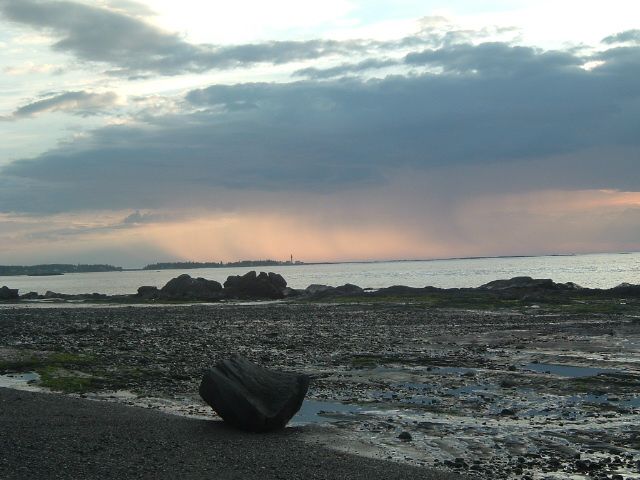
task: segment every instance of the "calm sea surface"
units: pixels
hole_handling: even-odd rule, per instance
[[[263,268],[281,273],[292,288],[304,288],[313,283],[318,283],[336,286],[351,283],[364,287],[380,288],[395,285],[403,285],[419,287],[434,286],[446,288],[457,287],[476,287],[493,280],[525,275],[537,278],[551,278],[558,282],[574,282],[586,287],[599,288],[609,288],[624,282],[640,284],[640,252],[627,254],[600,254],[569,256],[551,256],[520,258],[498,258],[366,263],[352,263],[321,265],[299,265]],[[145,271],[68,274],[62,276],[36,277],[21,276],[13,277],[0,277],[0,285],[20,289],[20,294],[33,291],[43,294],[48,290],[67,294],[99,292],[112,295],[136,293],[138,286],[148,285],[161,287],[170,279],[182,273],[223,282],[230,275],[244,274],[252,268],[216,268],[212,269]]]

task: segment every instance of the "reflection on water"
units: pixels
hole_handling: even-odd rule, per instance
[[[17,389],[24,390],[39,390],[38,388],[33,386],[33,384],[40,380],[40,376],[34,372],[28,372],[26,373],[12,373],[0,375],[0,387]]]
[[[638,283],[640,276],[640,253],[626,254],[604,254],[518,258],[492,258],[421,261],[282,266],[276,267],[262,267],[262,270],[274,270],[282,274],[292,288],[305,288],[313,282],[335,286],[350,283],[366,288],[380,288],[395,285],[422,287],[430,285],[445,288],[476,287],[493,280],[525,275],[537,278],[551,278],[558,282],[574,282],[586,287],[599,288],[610,288],[623,282]],[[229,275],[240,275],[256,267],[185,270],[137,271],[86,273],[44,277],[0,277],[0,284],[20,289],[21,294],[32,291],[44,294],[47,290],[70,294],[99,292],[111,295],[135,293],[138,287],[145,285],[161,287],[169,280],[184,272],[223,283]]]
[[[332,421],[336,421],[347,416],[371,410],[355,405],[344,404],[339,402],[322,401],[312,400],[305,400],[298,412],[291,421],[291,425],[302,425],[314,423],[326,423]]]
[[[564,377],[577,378],[595,376],[608,373],[619,373],[619,370],[606,369],[598,368],[566,365],[539,363],[531,363],[526,365],[525,369],[539,372],[552,374]]]

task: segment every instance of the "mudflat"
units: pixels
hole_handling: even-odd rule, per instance
[[[321,445],[363,457],[393,461],[381,463],[394,470],[398,461],[425,473],[434,468],[478,478],[637,478],[640,474],[640,435],[636,424],[640,407],[640,312],[618,312],[617,302],[608,314],[601,304],[552,305],[524,302],[516,308],[475,309],[438,308],[416,301],[365,303],[269,303],[166,306],[0,308],[0,369],[4,372],[35,372],[30,388],[57,390],[68,394],[135,405],[209,419],[184,425],[209,425],[213,432],[243,440],[245,435],[211,426],[212,412],[196,395],[202,372],[220,359],[239,353],[267,367],[306,373],[313,377],[307,400],[292,426],[263,444],[282,441],[282,450],[295,438],[297,449],[315,451]],[[248,437],[246,448],[262,449],[263,437]],[[172,450],[171,442],[151,449]],[[386,477],[380,469],[372,478]],[[34,440],[34,456],[39,454]]]

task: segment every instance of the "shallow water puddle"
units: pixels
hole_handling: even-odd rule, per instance
[[[292,418],[291,423],[295,425],[302,425],[316,423],[324,423],[341,420],[348,416],[373,410],[372,409],[355,405],[345,404],[338,402],[310,400],[305,400],[297,414]]]
[[[615,373],[623,373],[618,370],[597,368],[556,364],[538,363],[530,363],[523,367],[527,370],[543,373],[547,373],[570,378],[577,378],[595,376],[602,374]]]
[[[611,405],[630,408],[640,408],[640,397],[625,398],[621,398],[614,396],[605,395],[585,394],[587,395],[575,396],[570,397],[570,401],[577,403],[581,403],[603,405]]]
[[[21,374],[15,373],[0,375],[0,387],[18,389],[39,389],[33,385],[33,384],[40,380],[40,376],[35,372],[29,372]]]

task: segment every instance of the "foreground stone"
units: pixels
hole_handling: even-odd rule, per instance
[[[204,374],[199,390],[201,396],[218,414],[226,422],[240,429],[255,432],[264,432],[276,430],[284,427],[300,408],[308,389],[310,379],[307,375],[272,371],[259,366],[240,356],[236,355],[227,360],[223,360]]]

